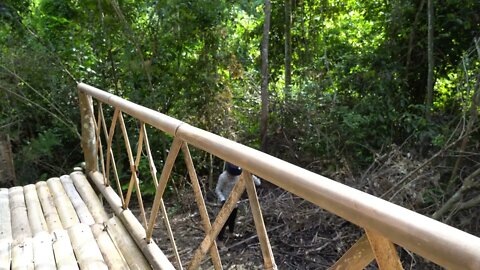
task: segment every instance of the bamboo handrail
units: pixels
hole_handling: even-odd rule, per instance
[[[78,86],[80,91],[116,108],[181,140],[227,161],[232,162],[252,173],[345,219],[366,229],[374,231],[395,243],[427,259],[447,268],[464,269],[480,269],[480,238],[384,200],[301,168],[256,150],[203,130],[194,127],[175,119],[80,82]],[[159,187],[163,185],[161,179]]]

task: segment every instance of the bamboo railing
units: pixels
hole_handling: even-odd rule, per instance
[[[254,174],[365,229],[365,234],[330,269],[362,269],[375,259],[381,269],[402,269],[395,245],[405,248],[437,264],[450,269],[480,269],[480,238],[404,208],[301,168],[261,152],[200,129],[155,111],[136,104],[81,82],[78,86],[82,116],[82,143],[89,176],[102,192],[155,269],[170,269],[174,267],[152,241],[152,235],[159,211],[162,213],[175,256],[177,269],[183,269],[182,264],[169,223],[167,213],[162,198],[177,156],[182,151],[201,217],[205,237],[195,251],[192,259],[188,265],[188,269],[197,269],[208,252],[216,269],[222,269],[221,261],[215,240],[217,236],[239,198],[246,188],[260,244],[265,269],[277,269],[262,215],[251,174]],[[210,221],[188,146],[190,145],[245,168],[240,179],[214,221]],[[156,175],[157,171],[151,152],[145,125],[147,124],[173,137],[173,141],[158,181]],[[117,121],[121,129],[128,157],[131,175],[127,193],[123,194],[114,159],[112,144]],[[155,197],[149,217],[143,207],[137,171],[143,146],[148,158],[151,175],[156,187]],[[129,115],[139,121],[140,128],[135,158],[132,152],[123,115]],[[141,211],[142,226],[135,218],[128,208],[134,186]],[[102,104],[106,104],[115,109],[109,130],[106,125]],[[110,171],[112,170],[118,196],[110,185]],[[105,154],[100,137],[103,133],[107,142]],[[97,104],[95,111],[92,101],[93,96]]]

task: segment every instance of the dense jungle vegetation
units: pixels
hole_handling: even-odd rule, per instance
[[[124,0],[2,0],[0,4],[0,133],[8,134],[12,143],[17,181],[23,184],[62,174],[81,161],[79,114],[76,82],[81,81],[98,87],[201,128],[262,150],[280,158],[442,220],[462,229],[478,234],[480,194],[480,134],[478,130],[480,67],[480,2],[476,0],[281,0],[250,1],[200,0],[189,1],[173,0],[144,1]],[[210,189],[223,164],[221,160],[199,151],[193,154],[200,174],[206,176],[205,189]],[[172,138],[149,129],[151,145],[160,168]],[[184,170],[177,169],[171,191],[185,189]],[[127,164],[125,152],[118,151],[119,166]],[[131,134],[137,134],[135,123],[130,119]],[[152,190],[144,182],[146,194]],[[148,169],[147,161],[140,164]]]

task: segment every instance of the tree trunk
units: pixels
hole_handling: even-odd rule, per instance
[[[14,186],[16,182],[15,172],[14,170],[13,157],[9,137],[8,135],[2,134],[0,133],[0,188],[10,187]]]
[[[427,49],[428,57],[428,66],[427,89],[427,96],[426,103],[427,111],[426,115],[429,120],[430,118],[430,111],[433,104],[433,100],[434,78],[434,57],[433,53],[434,41],[434,28],[433,24],[434,18],[433,0],[428,0],[428,51]]]
[[[261,67],[262,80],[261,87],[261,98],[262,104],[261,109],[260,128],[261,150],[265,152],[267,151],[267,139],[268,121],[269,103],[268,86],[269,82],[268,59],[268,52],[269,40],[270,24],[271,8],[271,4],[270,0],[265,0],[264,5],[264,9],[265,15],[261,48],[261,58],[262,62]]]
[[[291,63],[292,59],[291,40],[292,13],[291,15],[292,0],[285,0],[285,91],[284,89],[285,95],[285,99],[286,101],[290,98],[291,94]]]

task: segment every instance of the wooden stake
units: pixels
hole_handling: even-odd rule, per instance
[[[371,230],[365,229],[365,231],[375,256],[378,265],[380,269],[390,270],[391,269],[403,269],[402,265],[400,261],[394,245],[391,241],[384,237],[380,234],[376,232]]]
[[[244,179],[251,209],[256,229],[260,243],[262,253],[264,261],[264,269],[277,269],[277,268],[268,236],[265,226],[261,210],[252,176],[248,171],[244,171],[242,175],[241,175]]]
[[[375,256],[371,248],[370,244],[366,235],[363,235],[350,249],[345,252],[342,256],[334,265],[329,268],[331,270],[350,270],[363,269],[371,263],[375,258]]]
[[[212,226],[212,228],[207,234],[195,252],[193,257],[189,265],[188,269],[191,270],[198,269],[202,260],[214,241],[217,237],[221,229],[225,223],[239,199],[243,193],[245,189],[245,182],[242,176],[235,185],[224,205],[218,214]]]
[[[196,172],[187,143],[184,142],[182,145],[182,151],[184,154],[184,158],[192,184],[192,187],[195,195],[195,199],[198,207],[205,234],[211,231],[211,225],[210,220],[204,199]],[[210,255],[215,268],[216,270],[223,269],[216,241],[215,240],[210,248]]]
[[[93,104],[92,97],[88,95],[81,91],[79,91],[79,101],[81,117],[82,137],[81,143],[84,154],[86,165],[86,171],[98,171],[98,163],[96,143],[95,127],[94,123]]]

